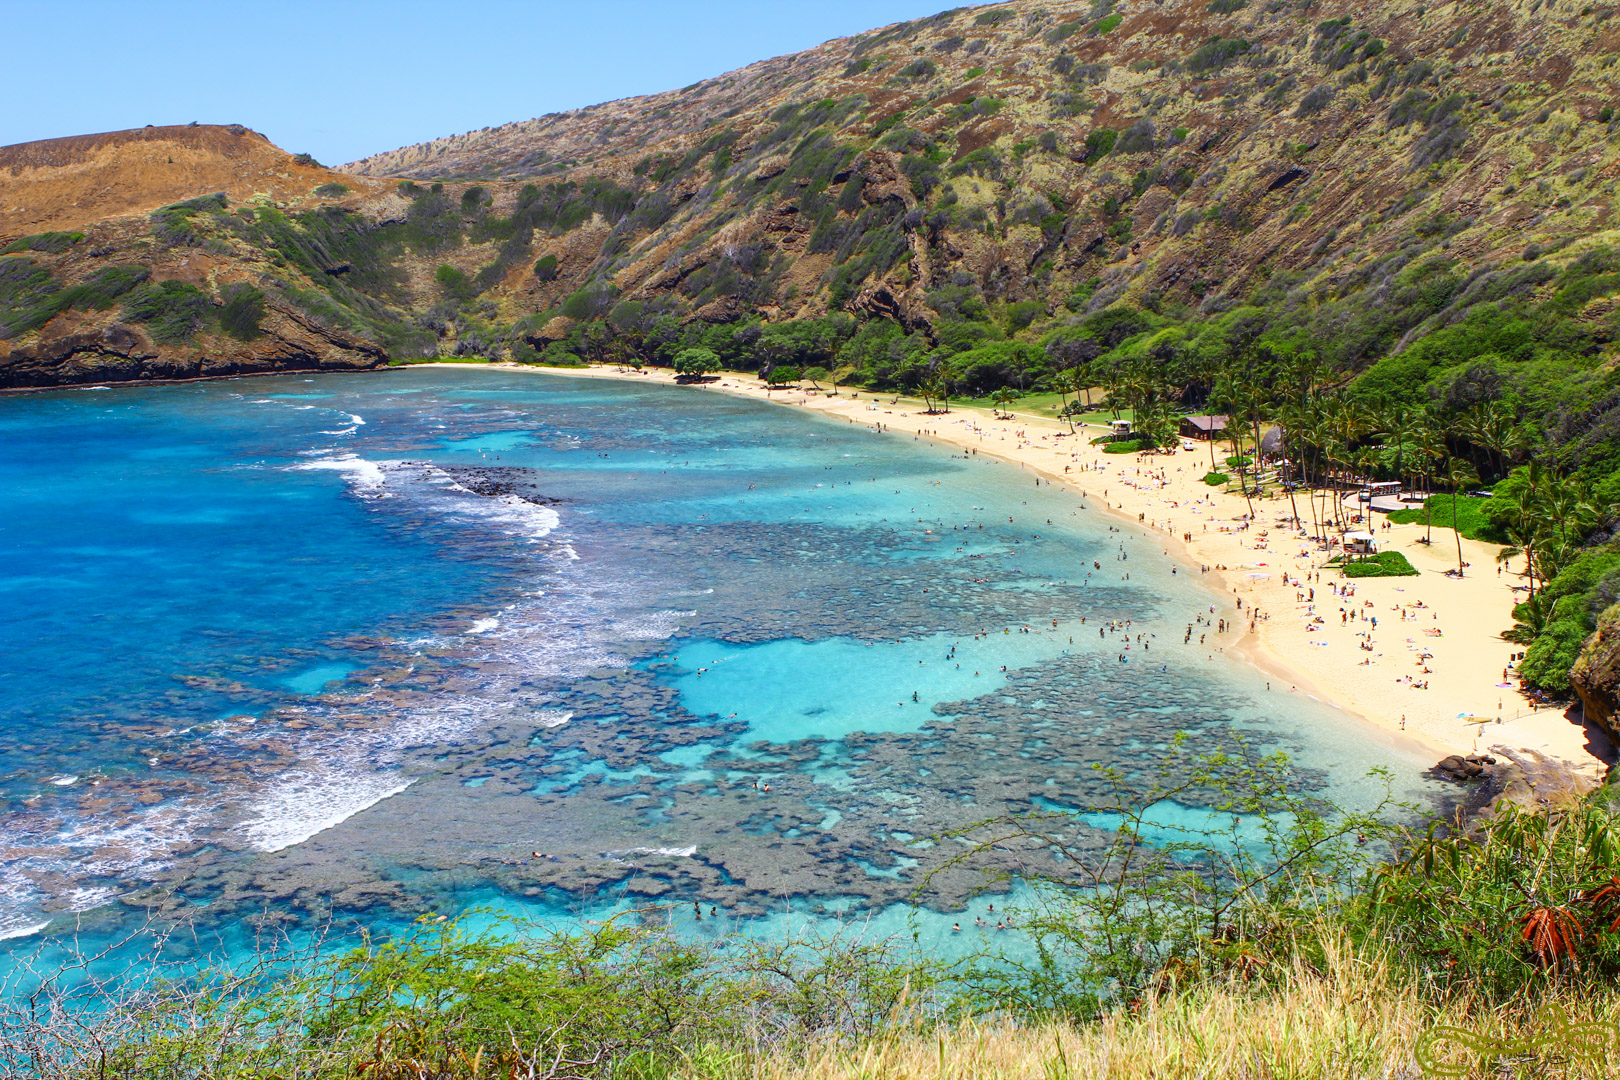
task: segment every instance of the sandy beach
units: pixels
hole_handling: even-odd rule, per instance
[[[1540,753],[1596,779],[1607,766],[1592,750],[1606,744],[1558,707],[1535,708],[1517,690],[1509,658],[1523,648],[1500,638],[1513,622],[1514,587],[1524,588],[1520,559],[1499,573],[1494,545],[1463,539],[1464,578],[1446,577],[1456,567],[1457,545],[1452,531],[1435,527],[1432,546],[1420,542],[1427,530],[1417,524],[1384,527],[1382,514],[1373,516],[1380,549],[1403,552],[1421,576],[1347,580],[1325,565],[1330,556],[1283,523],[1294,513],[1285,494],[1255,500],[1253,521],[1245,499],[1202,482],[1211,465],[1208,444],[1172,453],[1109,455],[1089,442],[1103,431],[1094,425],[1073,436],[1060,421],[1017,414],[1003,420],[982,409],[954,407],[947,413],[927,416],[921,404],[867,391],[818,393],[803,389],[769,391],[753,376],[727,373],[690,390],[730,393],[812,410],[882,430],[919,435],[1009,462],[1086,494],[1089,504],[1154,533],[1170,555],[1232,597],[1230,610],[1216,614],[1236,624],[1228,635],[1210,635],[1211,643],[1264,669],[1279,697],[1302,693],[1346,710],[1398,739],[1410,739],[1439,756],[1496,751]],[[675,384],[668,370],[548,369],[505,364],[438,366]],[[1312,520],[1303,493],[1297,494],[1300,517]]]

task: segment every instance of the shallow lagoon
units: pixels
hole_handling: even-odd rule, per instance
[[[291,929],[332,916],[361,923],[482,904],[553,915],[697,900],[764,928],[787,918],[864,917],[937,931],[977,910],[960,880],[907,904],[938,852],[930,836],[1007,809],[1085,805],[1097,796],[1092,762],[1146,769],[1177,729],[1211,746],[1235,733],[1297,757],[1305,783],[1351,804],[1377,797],[1367,769],[1387,765],[1412,795],[1425,762],[1317,702],[1265,691],[1264,676],[1212,650],[1180,645],[1185,623],[1225,599],[1171,566],[1155,541],[1013,467],[775,407],[692,390],[487,372],[404,372],[42,394],[0,401],[0,586],[18,617],[1,626],[6,930],[18,934],[81,910],[105,926],[148,904],[176,901],[218,931],[245,915]]]

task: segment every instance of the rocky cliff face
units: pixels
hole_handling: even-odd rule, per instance
[[[388,363],[386,347],[344,326],[341,311],[298,300],[319,285],[246,229],[261,211],[272,218],[299,207],[335,211],[392,187],[338,174],[288,154],[247,128],[193,125],[84,136],[0,147],[0,388],[191,378],[297,370],[361,370]]]
[[[1582,703],[1585,717],[1603,729],[1620,746],[1620,603],[1607,609],[1598,620],[1597,628],[1585,643],[1581,654],[1570,674],[1570,681]]]

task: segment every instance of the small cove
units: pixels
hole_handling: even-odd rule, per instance
[[[353,925],[483,902],[554,917],[615,906],[697,900],[764,928],[784,919],[919,918],[936,933],[988,901],[949,894],[918,910],[906,902],[928,866],[931,835],[999,808],[1085,804],[1092,761],[1145,767],[1176,729],[1213,743],[1234,733],[1293,755],[1316,790],[1353,804],[1376,797],[1367,769],[1391,768],[1404,795],[1420,796],[1419,760],[1372,739],[1329,706],[1266,692],[1259,672],[1215,652],[1181,648],[1181,625],[1219,596],[1171,566],[1151,536],[1120,530],[1066,491],[1029,485],[1016,468],[767,406],[663,388],[517,375],[407,371],[366,379],[263,380],[9,399],[0,408],[7,592],[22,616],[0,643],[18,661],[6,677],[6,845],[17,871],[4,882],[8,927],[24,931],[81,905],[109,928],[155,891],[180,893],[225,937],[240,912],[268,907],[298,924],[295,895],[354,896],[333,909]],[[65,836],[76,863],[50,863]]]

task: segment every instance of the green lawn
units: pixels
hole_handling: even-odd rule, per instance
[[[1040,392],[1023,395],[1012,402],[1007,408],[1012,412],[1055,419],[1065,400],[1060,394]],[[1108,410],[1096,409],[1076,418],[1076,422],[1104,424],[1115,418],[1115,414]],[[951,404],[988,410],[999,408],[987,397],[975,398],[953,398]],[[1131,410],[1122,410],[1117,416],[1121,419],[1132,419]],[[1096,403],[1103,395],[1094,391],[1091,400]],[[1083,394],[1079,400],[1085,401]]]
[[[1341,568],[1345,577],[1352,578],[1406,576],[1419,576],[1420,572],[1414,568],[1402,553],[1395,551],[1389,551],[1343,563]]]
[[[1481,510],[1487,499],[1461,495],[1457,511],[1457,528],[1465,538],[1500,544],[1502,540]],[[1450,529],[1453,521],[1452,494],[1429,496],[1422,509],[1401,510],[1390,513],[1387,519],[1398,524],[1416,523],[1422,525],[1430,525],[1430,516],[1434,527]]]

